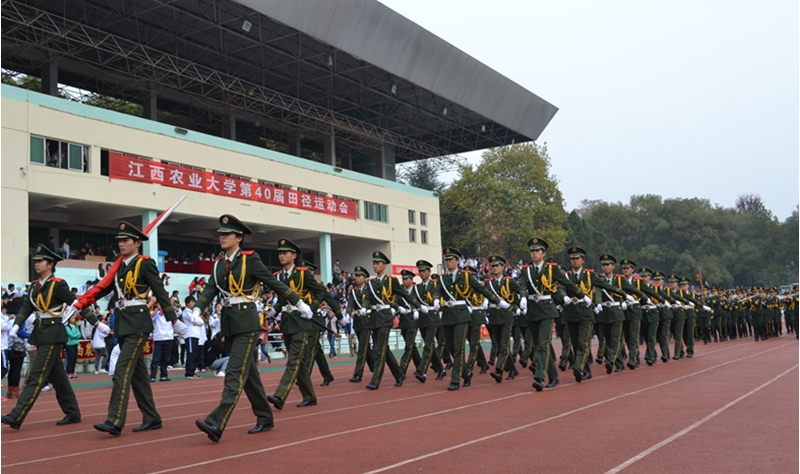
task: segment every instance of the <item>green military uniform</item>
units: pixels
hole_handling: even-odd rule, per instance
[[[527,314],[527,322],[532,334],[535,366],[533,387],[538,391],[543,391],[545,375],[549,377],[549,386],[553,386],[558,383],[558,375],[555,368],[554,353],[552,346],[552,333],[554,321],[558,316],[556,305],[552,298],[556,292],[558,284],[563,285],[568,295],[582,299],[585,295],[576,284],[568,279],[555,263],[550,263],[542,261],[539,265],[531,264],[523,266],[520,281],[521,295],[528,297]],[[534,237],[527,242],[530,250],[540,249],[544,251],[550,246],[543,239]]]
[[[472,311],[470,320],[468,326],[467,344],[470,352],[466,364],[467,370],[471,372],[477,362],[481,369],[481,373],[485,373],[488,369],[487,361],[481,343],[481,329],[488,320],[487,316],[488,300],[481,294],[473,291],[468,301]],[[477,277],[478,273],[476,268],[472,267],[464,268]],[[469,386],[470,382],[465,381],[465,386]]]
[[[418,325],[424,346],[417,372],[413,375],[422,383],[426,382],[428,368],[432,367],[437,374],[437,379],[441,380],[446,374],[441,360],[435,346],[435,339],[441,328],[440,302],[441,298],[438,282],[431,277],[427,281],[423,281],[414,287],[413,295],[420,302],[428,306],[428,313],[420,315]],[[432,264],[424,260],[420,260],[415,263],[419,271],[432,270]]]
[[[497,383],[501,383],[504,370],[512,374],[516,370],[510,345],[511,332],[514,319],[514,312],[521,312],[520,304],[527,310],[527,301],[520,296],[520,288],[517,281],[509,277],[487,279],[486,285],[493,294],[507,302],[511,306],[507,308],[502,308],[496,304],[490,304],[488,312],[488,330],[493,342],[493,346],[497,346],[497,356],[495,370],[490,374]],[[502,257],[494,255],[489,257],[490,265],[506,265],[506,260]]]
[[[696,300],[702,306],[696,309],[697,315],[697,327],[700,340],[702,340],[704,345],[707,345],[710,341],[710,328],[709,330],[712,307],[709,303],[708,289],[702,286],[701,291],[701,295],[696,296]]]
[[[684,292],[678,288],[677,284],[679,283],[680,279],[676,274],[670,274],[668,280],[671,286],[670,290],[671,294],[675,301],[673,305],[673,313],[672,332],[674,340],[673,360],[677,360],[683,357],[684,352],[683,339],[684,330],[688,316],[686,310],[687,308],[691,309],[692,302],[684,297]]]
[[[625,318],[623,325],[623,336],[628,350],[629,356],[627,367],[632,370],[638,367],[640,363],[640,355],[639,351],[640,341],[640,327],[643,316],[642,311],[642,304],[648,302],[648,295],[642,291],[643,284],[640,277],[634,277],[632,274],[630,278],[623,277],[621,281],[622,288],[626,293],[634,298],[634,302],[628,302],[627,307],[623,310]],[[620,265],[623,270],[635,268],[636,263],[627,258],[620,261]]]
[[[657,357],[656,352],[657,337],[660,319],[659,306],[664,303],[665,299],[660,295],[657,289],[650,286],[648,277],[652,276],[652,272],[648,267],[643,267],[638,270],[639,276],[648,281],[637,287],[647,295],[648,299],[641,301],[643,313],[643,321],[645,328],[645,339],[646,343],[645,362],[649,365],[653,365]]]
[[[668,362],[670,358],[670,352],[669,348],[671,324],[673,318],[672,305],[675,301],[670,294],[669,288],[664,288],[662,284],[665,278],[664,272],[657,271],[653,273],[653,280],[660,283],[658,285],[654,285],[651,289],[659,295],[662,300],[659,304],[659,315],[658,338],[661,354],[661,358],[662,362]]]
[[[369,280],[366,285],[365,305],[372,310],[370,318],[370,328],[375,338],[375,350],[376,354],[375,369],[371,383],[367,385],[368,389],[375,390],[379,388],[385,366],[388,365],[396,381],[395,386],[401,386],[405,378],[404,374],[389,347],[389,337],[394,318],[393,310],[397,311],[400,302],[397,297],[403,298],[416,309],[421,306],[394,277],[382,275]],[[391,263],[387,256],[376,250],[373,254],[373,261],[383,262],[387,265]]]
[[[322,386],[328,386],[334,379],[331,372],[320,341],[321,328],[326,326],[327,316],[321,311],[314,312],[314,319],[317,323],[310,334],[310,340],[312,343],[307,345],[307,353],[304,357],[306,366],[308,367],[309,377],[313,370],[315,362],[323,378]],[[343,317],[338,301],[325,289],[323,296],[323,300],[334,313],[337,319],[341,321]],[[316,271],[318,267],[311,263],[303,260],[297,270],[303,268],[308,269],[312,274]]]
[[[155,296],[162,309],[165,318],[172,323],[177,317],[168,295],[164,288],[155,262],[147,256],[137,254],[124,260],[115,277],[115,285],[101,290],[94,298],[99,299],[112,291],[116,292],[118,306],[115,311],[114,334],[118,341],[120,352],[113,379],[113,384],[106,423],[93,425],[96,429],[118,436],[125,423],[130,390],[132,390],[138,406],[143,416],[143,424],[135,430],[161,428],[161,418],[156,410],[149,381],[149,373],[144,360],[143,349],[153,329],[153,324],[147,302],[149,291]],[[127,222],[120,222],[117,239],[147,240],[147,236]]]
[[[28,298],[24,301],[13,322],[18,328],[24,326],[25,322],[31,314],[35,314],[36,318],[33,330],[28,340],[28,344],[37,346],[36,356],[31,363],[26,383],[15,406],[9,414],[2,417],[2,422],[15,429],[19,428],[35,403],[45,383],[49,380],[56,393],[56,399],[65,417],[56,424],[61,425],[81,422],[81,416],[75,395],[65,371],[60,352],[68,337],[61,317],[68,317],[71,312],[67,308],[76,299],[66,281],[51,274],[31,282]],[[54,263],[53,269],[62,258],[50,251],[45,244],[38,244],[33,261],[46,260]],[[81,312],[92,325],[97,324],[97,319],[89,307]]]
[[[402,307],[404,312],[400,316],[398,326],[405,345],[403,354],[399,363],[401,371],[406,375],[408,367],[413,359],[415,366],[415,375],[419,370],[421,357],[416,345],[416,337],[418,326],[419,313],[414,308],[411,302],[402,298]],[[412,271],[404,270],[400,273],[405,284],[405,279],[411,279],[412,283],[415,275]],[[414,300],[416,300],[412,286],[410,289],[406,288],[409,292]]]
[[[594,285],[603,291],[595,291],[595,302],[601,310],[598,316],[599,328],[598,332],[602,333],[606,349],[602,354],[605,359],[605,367],[608,374],[613,371],[620,372],[624,370],[625,366],[620,354],[622,349],[624,314],[622,307],[623,303],[627,307],[626,299],[627,295],[623,288],[623,277],[619,275],[608,277],[598,275]],[[616,264],[616,258],[609,254],[603,254],[600,258],[601,264]],[[600,287],[600,283],[606,285],[606,287]]]
[[[565,313],[565,304],[561,303],[556,305],[558,316],[555,322],[557,334],[561,342],[561,353],[559,357],[558,369],[563,372],[568,368],[574,367],[575,355],[571,345],[571,339]],[[558,286],[555,297],[557,302],[562,302],[566,294],[562,286]],[[563,265],[558,265],[562,272],[566,275],[568,271]]]
[[[281,323],[281,329],[296,372],[299,367],[297,360],[301,353],[290,340],[297,326],[305,328],[308,321],[299,319],[299,311],[287,311],[286,306],[300,304],[300,296],[272,275],[255,252],[236,249],[233,254],[215,262],[209,282],[193,308],[196,313],[211,305],[215,297],[221,297],[223,307],[221,313],[221,334],[225,339],[225,344],[230,352],[220,404],[203,420],[196,420],[196,425],[215,442],[219,440],[243,391],[252,405],[252,410],[257,419],[257,425],[248,433],[257,433],[273,428],[273,415],[260,378],[253,353],[261,326],[255,303],[260,293],[262,283],[278,294],[278,306],[284,307]],[[222,215],[220,219],[220,233],[251,234],[251,230],[232,215]]]
[[[576,382],[591,379],[592,375],[589,366],[591,362],[591,344],[593,329],[596,320],[590,304],[577,298],[572,298],[569,303],[564,306],[564,317],[570,335],[569,339],[574,353],[575,361],[572,369]],[[593,295],[593,283],[598,279],[592,270],[582,268],[566,272],[565,276],[587,296]],[[585,258],[586,251],[579,247],[571,247],[568,251],[570,258]]]
[[[452,272],[448,271],[440,276],[441,294],[444,298],[444,308],[442,314],[442,321],[448,350],[453,358],[453,369],[451,375],[451,383],[447,390],[458,390],[461,377],[465,381],[464,386],[471,385],[472,371],[466,367],[464,358],[468,326],[471,321],[469,302],[474,291],[489,299],[491,303],[499,304],[500,299],[491,292],[483,283],[478,281],[472,273],[466,270],[457,270]],[[445,259],[459,259],[463,256],[457,249],[446,248],[443,253]]]
[[[346,310],[347,314],[353,319],[353,329],[357,336],[358,343],[356,364],[354,374],[350,381],[356,383],[361,381],[363,375],[365,361],[369,368],[370,372],[374,372],[374,355],[369,343],[370,329],[370,313],[365,303],[368,290],[365,283],[364,287],[352,289]],[[354,275],[361,275],[369,279],[369,272],[361,266],[357,266],[354,271]]]
[[[683,345],[685,348],[685,353],[688,358],[693,357],[694,352],[695,334],[697,318],[697,312],[702,309],[702,304],[694,293],[688,290],[690,282],[686,277],[680,279],[680,296],[689,302],[684,308],[686,316],[682,335],[683,339]],[[678,355],[681,359],[684,355],[683,350]]]

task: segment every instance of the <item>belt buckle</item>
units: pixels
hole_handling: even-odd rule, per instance
[[[226,307],[230,306],[230,298],[228,297],[223,297],[222,300],[222,305]]]

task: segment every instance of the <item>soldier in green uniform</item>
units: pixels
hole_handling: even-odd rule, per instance
[[[151,290],[162,309],[165,318],[173,323],[173,329],[177,335],[185,334],[186,326],[178,320],[168,294],[164,288],[155,262],[147,256],[139,255],[141,243],[149,238],[128,222],[121,222],[118,227],[119,232],[116,237],[123,260],[114,280],[115,284],[95,294],[95,300],[101,298],[112,291],[116,291],[118,307],[115,311],[114,335],[119,340],[120,352],[113,379],[113,386],[109,404],[107,421],[95,424],[93,428],[116,436],[120,435],[125,423],[131,388],[139,409],[143,415],[143,422],[134,432],[162,428],[161,418],[156,410],[149,381],[149,373],[144,361],[143,348],[154,328],[147,303],[148,294]]]
[[[415,375],[419,370],[421,357],[416,346],[416,336],[418,327],[419,313],[408,300],[403,299],[403,306],[407,311],[400,316],[398,325],[405,344],[404,352],[400,361],[400,368],[405,376],[412,359],[415,365]],[[414,280],[415,274],[408,270],[402,270],[401,275],[402,283],[407,292],[415,299],[414,288]]]
[[[472,372],[465,365],[465,349],[468,330],[467,327],[471,320],[469,301],[474,291],[489,299],[490,303],[499,304],[506,309],[511,306],[506,302],[502,301],[480,282],[475,277],[471,272],[459,269],[459,261],[463,255],[455,248],[444,248],[443,255],[447,272],[440,277],[441,293],[444,299],[444,306],[442,319],[447,347],[453,358],[453,369],[451,375],[451,382],[447,389],[452,391],[460,389],[460,379],[464,379],[464,386],[471,385]]]
[[[591,362],[591,344],[593,329],[596,320],[592,308],[590,299],[589,303],[577,298],[571,298],[568,305],[565,301],[564,310],[564,317],[570,335],[569,339],[575,356],[575,362],[572,369],[576,382],[591,379],[592,375],[589,366]],[[594,274],[593,270],[583,268],[585,261],[586,251],[580,247],[574,246],[568,249],[568,254],[572,269],[564,274],[588,296],[593,294],[593,284],[598,279]]]
[[[365,387],[370,390],[377,390],[380,385],[385,366],[388,365],[391,372],[396,381],[395,387],[401,386],[406,377],[403,373],[393,354],[389,349],[389,337],[394,318],[394,311],[398,311],[402,314],[408,311],[399,305],[398,296],[406,300],[416,309],[420,309],[426,314],[427,306],[422,307],[420,303],[407,292],[404,287],[397,282],[396,278],[385,275],[386,268],[390,261],[386,255],[376,250],[373,254],[373,269],[376,273],[376,277],[366,283],[365,303],[371,310],[370,329],[374,335],[376,357],[375,368],[371,382]]]
[[[420,382],[425,383],[427,377],[426,373],[430,366],[437,374],[436,380],[442,380],[446,375],[443,365],[435,346],[435,340],[437,333],[441,330],[440,293],[438,282],[432,278],[431,271],[433,266],[430,262],[423,260],[417,260],[416,265],[422,282],[415,286],[413,294],[418,301],[428,307],[428,313],[420,315],[419,324],[420,334],[424,345],[418,370],[414,375]]]
[[[563,285],[567,294],[563,299],[563,303],[571,302],[570,297],[581,299],[587,304],[591,304],[591,299],[573,282],[567,278],[555,263],[545,263],[544,258],[549,244],[543,239],[534,236],[527,243],[533,263],[523,266],[520,280],[521,294],[528,298],[527,313],[527,322],[532,334],[535,365],[533,388],[537,391],[543,391],[545,375],[550,379],[546,387],[553,387],[559,383],[554,361],[552,345],[552,333],[554,321],[558,315],[553,298],[559,284]]]
[[[670,295],[670,290],[664,287],[665,277],[663,272],[657,271],[652,274],[652,290],[658,294],[662,299],[659,305],[659,315],[658,338],[661,354],[661,360],[665,363],[670,360],[670,352],[669,348],[671,324],[673,318],[672,305],[675,301]]]
[[[659,305],[663,304],[665,300],[651,284],[652,271],[648,267],[643,267],[637,270],[643,284],[639,288],[648,296],[647,300],[641,302],[643,313],[643,321],[645,326],[646,342],[645,361],[650,367],[654,364],[657,356],[656,351],[657,336],[660,319]]]
[[[704,305],[695,293],[690,290],[690,280],[684,277],[679,281],[680,289],[680,295],[691,302],[691,305],[685,308],[686,316],[687,316],[683,333],[683,339],[686,350],[686,356],[689,358],[693,357],[694,352],[695,334],[696,324],[698,317],[698,313],[710,308]],[[679,354],[682,358],[683,353]]]
[[[606,285],[611,289],[603,288],[599,291],[595,291],[595,312],[602,316],[602,321],[599,325],[606,342],[605,365],[608,375],[613,371],[620,372],[626,369],[621,355],[623,336],[623,329],[625,318],[624,310],[626,310],[628,304],[637,301],[627,293],[638,291],[629,287],[625,288],[623,276],[614,274],[616,259],[612,254],[604,254],[599,258],[603,274],[595,283],[596,288],[600,282]]]
[[[193,310],[195,316],[199,316],[203,309],[212,304],[215,297],[221,297],[221,334],[230,356],[224,380],[224,387],[220,403],[204,420],[198,419],[194,424],[214,442],[218,443],[243,390],[251,404],[252,410],[257,419],[256,424],[248,433],[253,434],[273,429],[273,415],[258,372],[253,352],[257,342],[260,326],[255,301],[260,295],[262,282],[278,295],[278,304],[283,307],[281,326],[289,356],[288,367],[290,363],[296,374],[300,367],[301,347],[293,338],[293,327],[300,324],[308,324],[313,314],[312,310],[287,284],[276,279],[269,271],[254,251],[240,249],[245,236],[253,232],[233,215],[220,216],[220,245],[226,256],[215,262],[208,284],[200,296]]]
[[[504,371],[511,373],[516,370],[510,345],[511,331],[514,319],[514,312],[527,312],[527,299],[521,296],[518,282],[512,278],[503,276],[503,270],[507,262],[503,257],[496,255],[491,255],[489,260],[492,277],[486,282],[486,286],[491,290],[494,295],[508,303],[510,307],[505,309],[494,303],[489,303],[488,318],[488,330],[493,342],[493,346],[497,345],[497,356],[495,370],[489,374],[497,383],[501,383]]]
[[[71,306],[75,298],[68,284],[62,279],[54,276],[55,266],[63,259],[51,251],[46,245],[38,244],[33,258],[35,270],[39,278],[31,283],[30,292],[19,309],[8,337],[14,337],[30,315],[35,313],[36,319],[28,343],[37,346],[36,355],[29,368],[27,380],[14,408],[8,415],[3,415],[1,421],[14,429],[19,429],[38,397],[45,383],[49,380],[56,393],[56,399],[65,417],[57,422],[58,426],[81,422],[81,416],[75,395],[67,376],[61,357],[61,346],[68,341],[63,321],[75,313]],[[89,306],[81,312],[92,325],[100,324]]]
[[[697,311],[697,324],[698,334],[704,345],[707,345],[710,341],[710,331],[709,327],[710,325],[711,311],[713,310],[708,302],[709,299],[708,288],[702,285],[700,295],[696,298],[702,305],[702,310]]]
[[[640,327],[643,316],[642,309],[642,304],[647,304],[649,300],[649,296],[642,291],[642,285],[641,277],[634,277],[635,262],[628,258],[621,260],[620,265],[623,276],[622,284],[627,293],[633,297],[636,301],[629,303],[624,311],[625,316],[625,320],[623,324],[623,333],[625,342],[628,348],[629,356],[627,367],[632,370],[638,367],[640,363],[640,356],[639,352],[640,342]]]
[[[559,357],[558,369],[563,372],[569,367],[571,370],[574,365],[575,355],[571,345],[571,340],[565,314],[565,305],[560,303],[556,305],[558,316],[555,322],[557,335],[561,342],[561,353]],[[566,293],[562,286],[558,286],[556,294],[556,301],[561,302]],[[568,271],[565,266],[559,264],[559,268],[566,276]]]
[[[674,274],[670,274],[668,278],[669,290],[675,301],[673,305],[673,321],[672,332],[674,340],[673,360],[678,360],[683,357],[684,352],[683,339],[684,328],[686,323],[687,317],[686,309],[693,309],[694,303],[684,297],[684,294],[678,285],[681,278]]]
[[[370,275],[368,271],[360,266],[356,266],[353,273],[357,287],[351,290],[348,300],[348,304],[346,311],[353,321],[353,328],[356,333],[358,342],[357,357],[354,375],[349,381],[356,383],[361,382],[363,375],[365,361],[368,366],[371,373],[374,372],[374,357],[369,343],[370,329],[370,311],[365,302],[367,294],[366,282]]]
[[[279,297],[277,306],[282,309],[280,326],[287,349],[287,361],[283,375],[273,395],[267,397],[268,401],[278,410],[282,409],[296,380],[303,399],[298,407],[316,406],[317,400],[310,378],[312,360],[312,349],[319,339],[319,327],[303,314],[299,309],[299,305],[295,305],[283,297]],[[326,289],[316,280],[313,274],[308,268],[295,265],[296,257],[303,251],[289,239],[280,239],[277,247],[278,257],[283,269],[275,273],[279,281],[288,287],[311,309],[312,315],[317,312],[327,293]]]
[[[313,343],[308,344],[306,349],[308,353],[305,356],[305,361],[310,376],[313,370],[315,362],[323,378],[323,382],[319,386],[328,386],[334,379],[329,366],[320,342],[320,334],[326,322],[327,316],[320,308],[314,314],[314,319],[317,323],[310,334],[310,339]],[[323,300],[334,314],[338,321],[343,321],[344,317],[338,302],[326,289],[323,294]],[[316,276],[316,271],[318,267],[312,263],[302,260],[297,268],[299,272],[303,267],[310,272],[312,276]],[[347,320],[344,320],[343,324],[347,324]],[[307,404],[304,406],[311,406],[313,405]]]
[[[479,293],[473,291],[470,297],[469,303],[472,309],[471,318],[468,327],[467,345],[470,351],[466,364],[466,368],[471,373],[476,363],[481,367],[480,373],[485,373],[488,369],[488,364],[481,343],[481,329],[483,325],[487,323],[487,310],[489,302],[484,296]],[[479,273],[477,269],[468,265],[465,269],[477,277]],[[464,381],[464,387],[469,386],[472,381]]]

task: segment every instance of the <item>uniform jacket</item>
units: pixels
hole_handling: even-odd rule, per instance
[[[31,346],[66,343],[68,338],[66,330],[58,315],[76,299],[72,293],[68,284],[62,279],[51,275],[40,287],[39,280],[34,280],[31,284],[29,295],[24,299],[15,319],[14,323],[24,328],[26,319],[34,312],[57,316],[42,318],[37,315],[33,331],[28,341]],[[96,323],[97,319],[91,310],[90,305],[80,313],[92,324]]]
[[[449,326],[465,323],[469,323],[471,320],[469,301],[473,291],[478,293],[485,297],[489,298],[490,302],[496,304],[500,301],[483,283],[478,281],[468,270],[457,270],[455,274],[455,281],[449,272],[444,273],[440,276],[439,281],[441,286],[440,293],[444,301],[442,312],[442,325]],[[468,304],[448,305],[455,301],[464,301]]]
[[[395,277],[385,276],[379,280],[375,278],[368,280],[365,286],[365,291],[366,295],[364,300],[372,311],[370,317],[370,329],[376,329],[386,327],[391,327],[393,324],[394,316],[390,308],[378,309],[376,305],[387,305],[396,310],[399,306],[401,302],[398,297],[403,298],[411,304],[414,308],[420,308],[420,303],[412,296],[411,296]]]
[[[527,318],[529,322],[550,319],[555,319],[559,316],[555,305],[562,303],[553,300],[559,284],[563,285],[568,296],[582,298],[586,295],[573,281],[569,280],[555,263],[545,262],[542,266],[542,272],[537,275],[533,264],[523,266],[520,280],[521,296],[536,295],[550,296],[550,299],[536,301],[529,299],[527,309]]]

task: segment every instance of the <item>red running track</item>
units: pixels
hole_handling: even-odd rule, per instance
[[[141,419],[134,402],[130,405],[129,424],[118,438],[94,430],[91,424],[104,421],[110,388],[76,389],[83,418],[83,423],[58,428],[53,423],[63,417],[52,393],[42,394],[19,432],[2,425],[2,468],[4,473],[57,472],[61,474],[98,471],[107,466],[114,473],[202,472],[274,470],[281,473],[312,472],[338,473],[475,472],[644,473],[704,472],[745,473],[798,472],[798,340],[789,336],[756,343],[750,339],[700,346],[696,357],[609,375],[599,366],[592,366],[596,378],[579,384],[565,371],[559,386],[535,394],[528,370],[514,380],[497,384],[487,375],[476,375],[471,387],[447,393],[448,379],[421,384],[411,377],[398,389],[388,375],[378,391],[370,392],[361,384],[348,383],[354,362],[331,366],[336,379],[330,387],[316,387],[319,405],[308,408],[295,408],[301,397],[295,388],[283,410],[275,413],[275,430],[255,435],[245,433],[255,421],[246,398],[242,398],[219,445],[211,442],[193,424],[217,405],[223,379],[177,380],[153,385],[156,403],[164,423],[164,429],[134,434],[130,431]],[[267,393],[274,389],[282,372],[274,371],[261,373]],[[3,402],[3,414],[11,410],[11,402]],[[321,381],[315,368],[313,379],[316,385]]]

